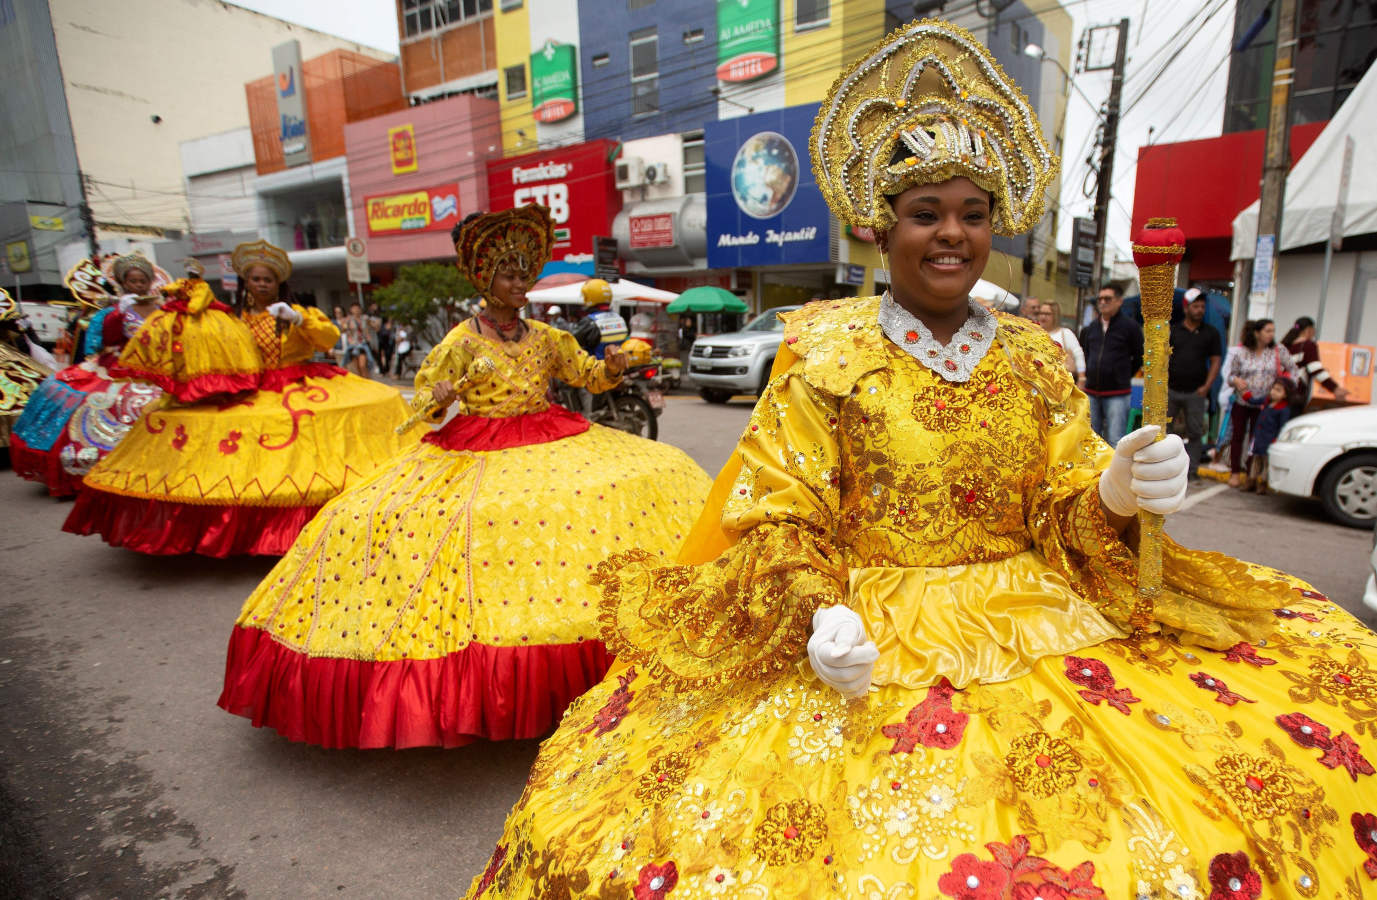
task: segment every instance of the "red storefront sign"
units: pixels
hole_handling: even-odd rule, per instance
[[[629,220],[630,248],[635,249],[669,247],[674,246],[674,213],[662,213],[650,215],[631,216]]]
[[[616,143],[606,140],[598,140],[550,151],[501,160],[491,160],[487,163],[490,206],[494,211],[532,203],[549,207],[555,227],[555,259],[561,259],[568,254],[592,254],[594,236],[610,234],[612,221],[621,208],[621,196],[615,185],[614,167],[609,157]]]
[[[459,222],[458,183],[448,184],[401,193],[365,197],[364,211],[369,235],[380,235],[434,231],[447,231]]]

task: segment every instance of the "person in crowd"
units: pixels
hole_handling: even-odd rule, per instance
[[[1026,297],[1020,302],[1019,309],[1019,314],[1023,317],[1032,321],[1037,322],[1044,302],[1034,297]]]
[[[458,263],[488,302],[482,312],[458,325],[431,351],[416,378],[415,418],[447,423],[319,511],[292,549],[246,601],[231,639],[220,706],[293,739],[331,747],[458,746],[477,739],[529,739],[548,733],[573,698],[599,680],[611,660],[596,635],[600,593],[588,576],[608,554],[635,541],[658,558],[672,553],[693,521],[710,481],[681,450],[599,426],[548,401],[546,387],[551,376],[601,392],[618,383],[627,359],[614,346],[598,361],[580,349],[572,335],[518,314],[553,245],[553,224],[546,207],[524,206],[467,218],[454,232]]]
[[[394,322],[388,317],[380,317],[376,338],[378,350],[378,366],[380,375],[387,375],[391,373],[396,344],[396,334]]]
[[[1314,320],[1306,315],[1298,318],[1282,339],[1282,345],[1291,355],[1292,362],[1300,374],[1299,380],[1291,394],[1290,413],[1292,417],[1302,414],[1309,402],[1315,383],[1320,384],[1332,393],[1336,401],[1344,401],[1349,397],[1349,391],[1340,385],[1327,370],[1321,359],[1316,341],[1316,328]]]
[[[231,259],[241,282],[232,306],[217,302],[204,280],[178,281],[164,287],[168,302],[147,320],[120,355],[111,374],[160,387],[166,395],[114,449],[92,467],[63,529],[78,534],[100,534],[108,543],[149,554],[281,555],[320,506],[419,439],[415,429],[400,437],[394,430],[408,415],[399,391],[310,359],[336,342],[340,333],[320,310],[297,303],[287,281],[292,267],[285,251],[265,241],[238,244]]]
[[[1377,663],[1377,643],[1363,626],[1302,583],[1265,568],[1163,541],[1163,588],[1152,602],[1138,597],[1138,512],[1170,513],[1184,502],[1188,458],[1180,438],[1149,425],[1109,447],[1090,430],[1088,405],[1046,333],[1028,320],[979,308],[968,297],[988,260],[993,234],[1015,236],[1038,223],[1058,164],[1024,95],[968,31],[932,19],[900,27],[842,73],[821,103],[809,150],[821,191],[841,224],[872,228],[890,263],[891,289],[884,297],[815,303],[786,316],[777,367],[677,564],[629,547],[596,568],[604,636],[617,665],[570,709],[542,749],[488,865],[470,883],[472,900],[542,897],[976,898],[1309,897],[1365,891],[1377,825],[1363,736],[1377,714],[1366,692]]]
[[[547,309],[546,316],[547,322],[553,327],[561,331],[572,331],[573,325],[565,315],[563,309],[557,305],[552,305]]]
[[[0,286],[0,448],[9,447],[14,424],[22,414],[28,402],[44,379],[51,374],[51,367],[38,361],[30,352],[31,347],[40,346],[32,335],[32,328],[26,325],[22,309],[4,288]]]
[[[1059,304],[1055,301],[1042,301],[1039,307],[1036,320],[1056,345],[1063,349],[1065,357],[1065,364],[1078,383],[1083,386],[1085,375],[1085,360],[1083,351],[1075,332],[1064,326]]]
[[[352,303],[342,331],[345,346],[343,360],[345,368],[357,375],[366,378],[377,367],[370,344],[373,339],[373,332],[368,319],[363,313],[361,305],[357,303]]]
[[[1295,383],[1300,375],[1289,353],[1275,344],[1275,325],[1271,319],[1258,319],[1244,323],[1241,350],[1232,357],[1224,376],[1234,391],[1230,413],[1231,424],[1230,453],[1230,486],[1247,489],[1253,485],[1244,473],[1249,436],[1267,399],[1273,381],[1279,377],[1289,378]]]
[[[1092,428],[1110,444],[1116,444],[1126,431],[1130,411],[1133,377],[1143,364],[1143,334],[1139,325],[1122,312],[1124,288],[1116,283],[1100,288],[1097,300],[1098,318],[1080,330],[1079,338],[1086,362],[1086,376],[1083,388],[1089,399]]]
[[[1179,415],[1184,415],[1187,450],[1190,456],[1190,479],[1198,478],[1197,470],[1201,462],[1210,392],[1220,369],[1222,341],[1217,331],[1205,321],[1206,297],[1199,289],[1192,288],[1186,292],[1184,299],[1184,316],[1170,327],[1169,339],[1171,347],[1168,382],[1168,419],[1174,419]]]
[[[1259,412],[1255,426],[1249,461],[1249,476],[1257,493],[1267,494],[1268,450],[1290,417],[1291,395],[1296,389],[1288,379],[1278,377],[1271,385],[1267,400]]]

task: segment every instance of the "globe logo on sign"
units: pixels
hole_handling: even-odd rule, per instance
[[[776,132],[767,131],[754,134],[744,142],[735,157],[729,174],[733,197],[739,208],[749,216],[758,219],[770,218],[781,213],[791,202],[798,186],[800,166],[797,153],[788,139]]]

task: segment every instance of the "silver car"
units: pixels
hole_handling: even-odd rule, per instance
[[[768,383],[769,375],[783,337],[784,324],[777,315],[800,308],[796,306],[783,306],[766,310],[741,331],[697,339],[692,346],[689,359],[689,373],[704,400],[717,404],[725,403],[737,394],[761,394]]]

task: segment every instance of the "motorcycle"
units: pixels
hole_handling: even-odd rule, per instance
[[[650,363],[629,367],[619,385],[605,392],[592,395],[592,410],[584,410],[581,390],[559,382],[555,392],[557,402],[573,411],[582,413],[592,422],[652,440],[658,439],[658,418],[665,407],[664,396],[660,381],[661,371],[656,361]]]

